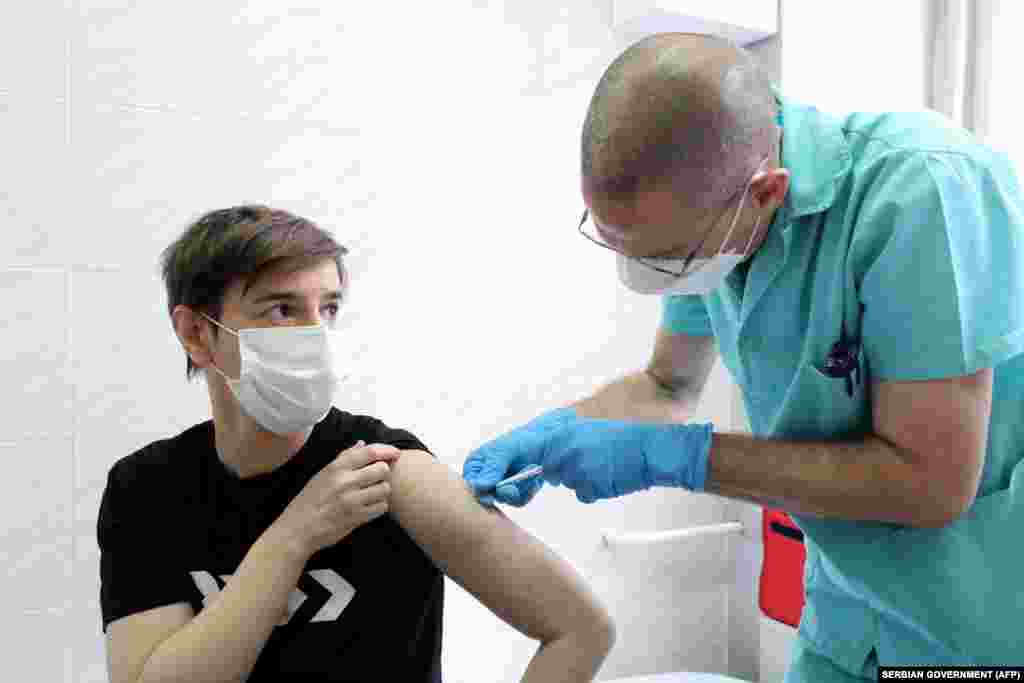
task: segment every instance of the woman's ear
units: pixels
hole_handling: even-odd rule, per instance
[[[212,354],[202,331],[207,325],[205,318],[196,311],[184,305],[177,305],[172,314],[172,319],[175,331],[184,349],[191,359],[194,366],[198,368],[206,368],[210,363]]]

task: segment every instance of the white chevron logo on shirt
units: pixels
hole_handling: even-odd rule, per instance
[[[345,579],[332,569],[319,569],[310,571],[305,574],[327,591],[329,596],[309,622],[333,621],[338,619],[355,595],[355,588]],[[203,596],[204,609],[220,595],[221,585],[211,573],[204,571],[193,571],[189,573],[197,588]],[[288,624],[293,616],[309,597],[297,587],[288,595],[287,613],[278,626]],[[232,575],[218,575],[225,585]]]

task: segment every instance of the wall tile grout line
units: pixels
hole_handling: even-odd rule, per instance
[[[77,0],[66,0],[65,5],[66,32],[65,39],[64,99],[65,115],[65,153],[69,158],[71,154],[73,106],[72,108],[73,82],[74,71],[73,46],[71,28],[74,24],[73,19],[77,11]]]
[[[66,568],[69,573],[68,580],[73,576],[75,563],[77,557],[76,524],[76,492],[78,480],[78,468],[76,450],[77,428],[77,402],[73,346],[72,298],[72,271],[67,264],[62,264],[64,268],[65,285],[66,329],[66,346],[65,377],[69,378],[70,424],[71,436],[69,446],[71,475],[70,479],[69,506],[70,560]],[[74,19],[78,9],[78,0],[65,0],[64,7],[65,30],[64,99],[65,118],[64,123],[64,168],[72,167],[73,151],[73,104],[74,50],[72,32],[75,25]],[[66,662],[66,668],[73,670],[74,652],[70,652],[71,661]],[[69,612],[74,602],[73,595],[66,607]]]
[[[41,96],[28,95],[17,93],[14,91],[0,89],[0,100],[5,100],[10,103],[17,103],[18,105],[57,104],[62,105],[66,103],[66,99],[65,95]]]
[[[19,271],[48,272],[126,272],[124,271],[133,272],[131,268],[118,265],[84,264],[75,264],[10,264],[0,265],[0,269],[4,270]]]
[[[199,122],[235,123],[240,122],[294,127],[298,130],[315,130],[328,134],[346,137],[361,135],[366,131],[366,127],[336,127],[329,122],[321,119],[296,117],[270,118],[241,111],[231,115],[220,115],[208,110],[187,109],[167,104],[154,104],[134,102],[119,102],[115,100],[106,101],[94,101],[92,105],[94,109],[108,108],[120,111],[153,113],[183,116]]]
[[[71,553],[70,572],[73,577],[77,556],[77,492],[79,481],[79,468],[77,456],[77,378],[73,340],[73,267],[65,263],[66,292],[67,348],[66,371],[65,376],[69,378],[69,385],[71,412],[71,436],[70,440],[71,472],[70,509]],[[74,53],[73,28],[76,24],[75,19],[79,13],[79,0],[65,0],[65,15],[67,30],[65,40],[65,166],[73,168],[74,152],[74,114],[75,110],[74,89]],[[75,650],[67,651],[65,666],[65,677],[74,676]],[[70,612],[74,602],[73,596],[68,608]]]
[[[66,314],[66,364],[65,377],[69,378],[71,437],[70,441],[71,471],[70,510],[71,553],[70,572],[73,577],[75,563],[77,559],[77,532],[76,528],[77,514],[77,493],[79,481],[79,470],[76,445],[78,432],[77,423],[77,382],[75,369],[73,310],[73,272],[68,269],[65,276]]]
[[[727,672],[731,671],[730,666],[730,658],[731,652],[730,641],[728,637],[731,625],[730,620],[732,616],[731,600],[733,599],[732,591],[733,581],[725,581],[723,587],[723,622],[727,636],[721,643],[722,660],[724,663],[724,670]],[[732,558],[729,559],[730,565],[732,567]]]
[[[65,276],[66,336],[66,366],[65,377],[69,378],[70,420],[70,439],[71,475],[69,519],[71,538],[70,545],[69,582],[74,573],[78,547],[76,523],[77,519],[77,492],[79,481],[79,467],[77,457],[77,381],[76,377],[73,330],[73,266],[63,262]],[[75,19],[79,13],[79,0],[66,0],[64,16],[66,24],[65,45],[65,81],[64,85],[65,129],[65,168],[73,168],[74,152],[74,115],[75,111],[74,84],[75,71],[73,30],[76,25]],[[65,677],[74,677],[75,650],[66,650]],[[73,595],[67,608],[70,613],[74,604]]]
[[[71,432],[58,432],[26,433],[18,435],[14,440],[8,439],[0,441],[0,448],[16,448],[23,445],[28,441],[51,441],[70,440],[72,436]]]
[[[11,265],[2,265],[2,270],[15,271],[50,272],[63,272],[67,270],[67,266],[44,265],[32,266],[11,264]]]
[[[44,608],[31,608],[21,609],[21,614],[29,616],[57,616],[59,617],[64,616],[64,610],[52,607],[48,607]]]

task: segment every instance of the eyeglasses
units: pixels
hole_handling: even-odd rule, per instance
[[[741,192],[746,193],[753,178],[764,164],[768,157],[765,157],[746,184],[727,198],[725,205],[712,224],[710,229],[705,233],[697,247],[684,259],[682,269],[678,272],[664,268],[651,262],[653,260],[667,260],[663,257],[655,259],[655,257],[633,257],[586,233],[583,229],[589,215],[589,209],[584,210],[577,230],[591,242],[624,256],[658,272],[680,278],[686,273],[693,260],[702,247],[704,243],[718,224],[722,216],[732,203],[732,199]],[[737,208],[737,215],[742,206],[741,198],[741,206]]]
[[[701,240],[697,247],[684,259],[682,269],[677,272],[652,263],[653,257],[636,257],[628,255],[621,251],[585,232],[583,228],[589,216],[589,209],[584,209],[577,231],[593,243],[624,256],[658,272],[678,278],[682,277],[687,271],[697,253],[699,252],[707,238],[713,231],[718,222],[717,218]]]

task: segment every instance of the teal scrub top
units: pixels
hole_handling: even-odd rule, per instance
[[[1024,313],[1024,200],[1010,161],[937,114],[931,112],[830,115],[780,97],[783,130],[782,165],[791,170],[791,187],[760,249],[708,296],[669,296],[663,302],[663,326],[673,333],[715,336],[723,361],[742,391],[753,435],[794,440],[856,440],[872,430],[869,382],[944,379],[994,367],[992,407],[984,469],[975,503],[959,520],[939,530],[793,516],[806,535],[805,604],[799,629],[801,642],[851,674],[861,675],[873,649],[880,665],[1024,665],[1024,408]],[[844,329],[860,369],[850,393],[846,378],[827,375],[825,361]]]

